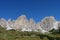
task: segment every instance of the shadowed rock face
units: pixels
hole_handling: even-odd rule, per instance
[[[60,27],[60,22],[58,22],[58,27]]]
[[[44,30],[48,31],[52,29],[54,25],[53,24],[55,21],[54,17],[50,16],[51,17],[45,17],[40,23],[41,28]]]

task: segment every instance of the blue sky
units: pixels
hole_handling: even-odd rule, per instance
[[[36,21],[38,22],[39,21],[43,19],[44,17],[49,16],[53,16],[57,19],[55,20],[60,20],[60,0],[0,0],[0,18],[2,18],[2,17],[6,19],[7,19],[11,18],[12,20],[17,18],[19,16],[23,14],[27,16],[28,20],[30,18],[32,18]]]

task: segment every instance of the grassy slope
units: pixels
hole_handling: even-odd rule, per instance
[[[10,30],[8,31],[3,28],[0,26],[0,40],[52,40],[57,39],[55,40],[60,40],[60,34],[43,34],[36,32],[21,32],[14,30]]]
[[[8,31],[1,27],[0,28],[0,40],[40,40],[40,37],[38,36],[33,36],[35,37],[29,36],[28,37],[26,32],[19,32],[14,30],[10,30]],[[30,32],[30,34],[31,34],[31,33]]]

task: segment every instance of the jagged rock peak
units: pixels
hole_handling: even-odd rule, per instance
[[[47,31],[51,30],[54,25],[53,23],[55,22],[55,18],[52,16],[47,16],[49,17],[45,17],[40,23],[40,25],[42,29]]]
[[[24,19],[26,19],[26,15],[22,15],[18,17],[17,20]]]
[[[15,22],[20,25],[24,25],[28,24],[28,20],[25,15],[20,15],[22,16],[19,16]]]
[[[2,27],[6,27],[7,24],[6,23],[7,21],[3,18],[0,19],[0,24]]]
[[[3,18],[0,19],[2,21],[7,21]]]
[[[33,18],[32,19],[31,17],[29,22],[32,24],[36,24],[36,23]]]
[[[47,19],[45,20],[50,19],[55,20],[54,16],[48,16],[46,17],[42,20]]]

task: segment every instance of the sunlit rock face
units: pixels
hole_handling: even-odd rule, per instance
[[[19,30],[19,28],[22,29],[27,29],[29,24],[28,20],[25,15],[20,15],[22,16],[19,16],[15,22],[15,24]]]
[[[15,25],[19,28],[17,29],[21,28],[22,31],[29,31],[36,30],[36,23],[32,18],[29,20],[27,19],[25,15],[21,15],[23,16],[18,17],[14,24]],[[18,25],[19,25],[19,26],[18,27]],[[14,27],[15,27],[15,26],[14,25]]]
[[[19,25],[26,26],[28,25],[28,21],[25,15],[21,15],[20,18],[19,16],[15,22],[19,24]]]
[[[52,27],[56,30],[57,30],[59,26],[59,22],[57,21],[55,22],[54,23],[54,27]]]
[[[54,24],[55,20],[53,16],[49,16],[51,17],[45,17],[40,23],[41,28],[46,31],[47,31],[51,30],[54,26]]]
[[[7,23],[6,21],[7,27],[6,25],[7,29],[8,30],[15,28],[13,26],[14,22],[10,19],[8,19]]]
[[[30,25],[30,29],[34,30],[32,31],[37,31],[37,29],[36,22],[32,19],[34,18],[30,18],[29,25]]]
[[[60,28],[60,22],[56,21],[54,17],[52,16],[45,17],[42,21],[41,19],[41,22],[37,22],[37,23],[32,19],[34,18],[31,18],[28,20],[25,15],[23,15],[19,16],[16,20],[12,20],[10,19],[6,20],[3,18],[0,19],[0,25],[5,28],[7,28],[7,30],[13,29],[21,31],[31,31],[42,32],[43,33],[48,32],[52,29],[55,28],[53,29],[58,29],[59,26]]]
[[[0,25],[5,28],[6,28],[7,24],[6,23],[7,21],[3,18],[1,18],[0,21]]]

